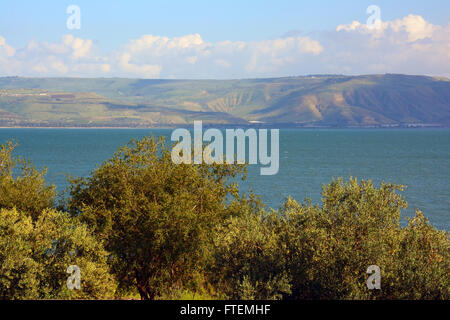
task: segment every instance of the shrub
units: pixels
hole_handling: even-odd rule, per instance
[[[45,209],[53,206],[56,193],[53,185],[47,187],[44,177],[47,170],[39,171],[29,162],[21,158],[12,157],[12,154],[17,144],[10,141],[5,144],[0,146],[0,208],[13,209],[15,206],[19,211],[29,213],[33,219],[37,219],[38,215]]]
[[[109,268],[107,262],[107,253],[100,242],[96,239],[85,225],[75,221],[67,214],[51,210],[44,210],[35,221],[26,213],[20,212],[15,209],[1,209],[0,214],[0,299],[95,299],[113,297],[115,286],[115,281],[109,273]],[[81,270],[81,290],[68,290],[66,282],[69,275],[65,272],[70,265],[77,265]]]
[[[230,218],[227,223],[218,228],[214,241],[214,258],[212,272],[213,280],[225,298],[249,300],[269,300],[280,299],[291,293],[290,277],[285,268],[285,252],[280,244],[280,235],[277,231],[278,219],[275,212],[268,214],[263,210],[255,212],[250,208],[242,207],[246,211],[243,215]]]
[[[449,263],[449,241],[448,234],[437,230],[427,223],[420,211],[407,227],[401,227],[399,221],[402,208],[406,208],[407,204],[396,192],[401,186],[383,183],[376,189],[371,181],[359,181],[352,179],[345,183],[339,178],[323,188],[322,208],[308,203],[301,205],[289,198],[280,212],[284,225],[280,241],[288,248],[287,265],[292,281],[293,298],[303,299],[448,299],[450,286],[448,277]],[[366,270],[371,265],[378,265],[381,269],[381,290],[368,290],[366,283],[368,276]]]

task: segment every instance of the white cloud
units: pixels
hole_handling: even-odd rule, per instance
[[[154,78],[158,77],[161,71],[162,67],[158,65],[152,64],[137,64],[129,63],[132,57],[130,53],[125,53],[120,56],[119,64],[120,68],[127,74],[148,78]]]
[[[152,35],[144,35],[137,39],[131,40],[117,52],[119,64],[123,70],[130,71],[148,68],[153,65],[156,76],[158,69],[164,77],[168,76],[182,78],[210,78],[241,77],[259,75],[269,72],[276,72],[281,68],[285,68],[290,64],[294,64],[301,61],[305,56],[318,56],[324,49],[319,42],[308,37],[292,37],[261,41],[250,42],[234,41],[225,41],[214,43],[204,41],[198,33],[179,37],[171,38]],[[133,66],[129,66],[129,61],[134,61]],[[123,62],[125,56],[127,63]]]
[[[69,35],[64,35],[59,42],[54,43],[31,41],[24,47],[15,49],[7,45],[4,38],[0,36],[0,74],[5,75],[44,76],[100,76],[111,71],[111,67],[108,63],[110,58],[101,56],[95,52],[92,40],[79,38]]]
[[[192,56],[188,57],[185,59],[188,63],[193,64],[195,64],[198,58],[197,56]]]
[[[393,21],[390,25],[393,30],[397,32],[404,30],[408,33],[408,41],[412,42],[418,40],[426,38],[431,38],[433,34],[434,26],[424,20],[421,16],[409,14],[407,17]]]
[[[101,71],[107,73],[111,71],[111,65],[107,64],[101,64],[100,67]]]
[[[351,24],[343,25],[339,25],[336,29],[336,31],[342,31],[340,30],[348,31],[352,31],[356,30],[361,27],[361,23],[357,21],[352,21],[352,23]]]
[[[215,62],[216,65],[226,68],[228,68],[232,65],[227,61],[222,59],[216,59]]]
[[[55,61],[51,64],[51,68],[57,72],[61,74],[66,74],[69,70],[69,69],[63,62],[59,61]]]
[[[14,55],[15,53],[15,49],[11,46],[6,43],[6,39],[0,36],[0,58],[5,57],[3,58],[15,56]]]
[[[337,70],[345,69],[351,73],[398,73],[421,74],[450,76],[450,62],[449,58],[450,46],[450,23],[446,26],[433,25],[420,16],[411,14],[403,18],[390,21],[382,22],[378,28],[370,28],[366,25],[356,21],[346,25],[339,25],[336,30],[337,35],[327,43],[336,53]]]
[[[79,38],[72,35],[64,35],[59,42],[52,43],[31,41],[23,48],[14,48],[8,44],[5,38],[0,35],[0,75],[49,76],[114,76],[148,78],[240,78],[285,76],[318,73],[336,73],[353,74],[376,73],[394,73],[425,74],[450,76],[450,23],[446,26],[434,25],[418,15],[411,14],[400,19],[381,22],[378,28],[371,28],[365,24],[357,21],[340,25],[333,31],[305,35],[299,32],[291,32],[280,38],[258,41],[232,41],[208,42],[198,34],[190,34],[177,37],[168,37],[148,34],[129,41],[113,52],[102,55],[92,40]]]
[[[354,21],[350,24],[339,25],[336,29],[337,32],[342,31],[351,32],[355,31],[364,34],[371,34],[376,37],[385,36],[387,32],[395,33],[397,39],[401,37],[401,33],[407,34],[407,42],[413,42],[421,39],[430,38],[433,36],[433,31],[439,27],[427,22],[422,16],[410,14],[404,18],[386,22],[379,23],[377,27],[371,26]]]
[[[42,63],[40,63],[33,66],[32,70],[37,73],[45,74],[48,73],[48,68]]]
[[[92,40],[84,40],[80,38],[75,38],[74,36],[70,35],[65,35],[62,40],[65,46],[68,46],[72,51],[72,57],[76,59],[88,56],[91,50],[92,46]]]

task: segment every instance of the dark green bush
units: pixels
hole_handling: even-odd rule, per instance
[[[407,227],[401,227],[399,221],[401,208],[406,208],[407,204],[395,191],[401,190],[401,186],[382,183],[379,188],[375,188],[370,180],[358,183],[356,179],[351,179],[346,183],[339,179],[324,187],[321,207],[308,204],[301,205],[290,198],[279,212],[284,225],[280,232],[280,247],[287,247],[287,267],[292,280],[293,298],[306,299],[448,299],[450,286],[448,274],[450,257],[448,233],[437,230],[427,223],[420,211]],[[366,272],[369,265],[378,265],[381,269],[381,290],[368,290],[366,283],[368,276]]]
[[[47,186],[44,177],[47,170],[39,171],[29,162],[23,159],[11,156],[17,144],[8,141],[7,144],[0,146],[0,208],[10,209],[15,208],[31,215],[33,219],[37,219],[38,215],[44,210],[53,206],[56,194],[54,185]]]
[[[286,262],[285,251],[280,246],[280,234],[277,229],[279,219],[275,212],[267,214],[262,210],[255,211],[253,207],[244,202],[241,207],[243,214],[228,219],[224,225],[219,227],[214,238],[214,259],[212,269],[213,281],[217,284],[219,291],[225,298],[251,300],[255,299],[264,300],[280,299],[291,292],[290,278],[285,267]]]

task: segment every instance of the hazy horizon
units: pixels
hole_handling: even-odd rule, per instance
[[[48,77],[36,76],[24,76],[14,75],[4,76],[0,76],[0,78],[15,78],[42,79],[112,79],[135,80],[161,80],[168,81],[166,80],[177,81],[214,81],[253,80],[263,80],[272,79],[287,78],[320,77],[332,76],[353,77],[376,76],[392,75],[411,76],[435,78],[441,78],[450,79],[450,75],[448,76],[421,74],[396,73],[392,73],[354,74],[328,74],[324,73],[322,74],[314,74],[296,75],[275,77],[233,78],[181,78],[177,79],[161,78],[155,78],[147,79],[149,78],[127,77],[116,77],[112,76],[110,77],[88,76],[83,77],[77,76],[52,76]]]

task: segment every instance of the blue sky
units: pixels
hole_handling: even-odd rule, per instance
[[[290,69],[295,74],[314,71],[310,64],[316,63],[317,73],[339,71],[338,66],[322,67],[330,58],[323,57],[332,49],[345,56],[347,49],[357,53],[361,48],[356,43],[358,35],[352,34],[359,30],[364,33],[363,29],[344,31],[349,33],[347,47],[340,47],[332,41],[340,36],[333,34],[340,25],[351,24],[353,20],[364,24],[369,16],[365,11],[368,6],[374,4],[380,7],[382,21],[396,21],[411,15],[419,17],[431,25],[445,28],[450,22],[450,1],[346,1],[292,1],[284,0],[270,1],[266,0],[228,1],[205,0],[175,1],[122,1],[118,0],[62,1],[47,0],[35,1],[0,1],[0,34],[6,45],[14,48],[17,65],[35,63],[32,54],[23,50],[32,41],[40,46],[39,55],[48,49],[45,44],[60,43],[63,36],[69,35],[89,42],[89,52],[98,56],[87,61],[87,55],[83,55],[84,64],[95,61],[110,65],[110,75],[134,75],[132,65],[160,66],[161,70],[148,68],[147,76],[182,77],[249,77],[288,75]],[[254,43],[253,50],[246,50],[244,57],[236,53],[231,56],[217,53],[217,57],[206,63],[198,51],[174,55],[173,51],[163,53],[165,58],[178,59],[176,64],[182,68],[181,60],[190,61],[182,72],[173,72],[166,64],[170,63],[151,51],[149,45],[138,50],[123,64],[124,68],[113,68],[112,60],[118,60],[132,41],[148,34],[171,39],[198,34],[202,42],[213,46],[224,41]],[[258,70],[250,66],[256,50],[267,40],[284,39],[291,36],[304,44],[307,38],[320,44],[322,51],[308,50],[314,55],[314,59],[302,56],[308,49],[303,50],[302,54],[283,53],[280,61],[273,63],[281,65],[279,69],[269,67]],[[66,8],[73,3],[81,8],[81,30],[68,30],[66,26],[67,15]],[[80,67],[68,66],[69,61],[63,57],[57,58],[47,51],[47,57],[68,67],[67,76],[82,74]],[[442,72],[437,66],[422,70],[412,69],[410,73],[449,74],[448,68],[445,64]],[[370,69],[360,67],[365,63],[359,62],[361,66],[346,66],[341,73],[370,73]],[[448,39],[432,32],[417,40],[422,42],[438,38],[441,44]],[[386,66],[385,71],[408,71],[407,66],[400,64]],[[389,55],[389,43],[380,43],[378,57]],[[228,70],[207,72],[213,60]],[[403,31],[412,32],[411,21],[403,24]],[[0,75],[16,72],[11,68],[7,71],[0,69]],[[246,58],[247,65],[233,63]],[[381,73],[386,61],[378,61]],[[22,68],[16,70],[19,75],[25,73]],[[2,60],[12,59],[11,54]],[[50,69],[43,65],[39,70]],[[402,32],[392,24],[397,33]],[[270,56],[281,55],[278,51]],[[130,72],[124,72],[128,65]],[[290,63],[294,68],[285,67]],[[432,57],[439,60],[443,57]],[[414,55],[414,59],[422,59]],[[375,64],[373,72],[377,72]]]
[[[346,0],[342,1],[258,0],[229,0],[225,1],[209,0],[182,0],[168,1],[130,0],[126,1],[120,0],[57,1],[53,0],[16,0],[0,2],[0,34],[6,35],[10,43],[17,46],[25,45],[31,38],[41,41],[57,41],[66,32],[67,6],[75,4],[80,7],[82,15],[82,29],[71,33],[80,37],[94,39],[105,49],[111,49],[132,38],[136,38],[143,34],[155,34],[172,37],[199,32],[206,41],[239,40],[245,41],[270,39],[280,36],[292,30],[299,30],[307,32],[332,29],[338,25],[357,20],[367,20],[366,8],[372,4],[380,5],[383,21],[402,17],[412,13],[421,15],[424,19],[436,24],[443,24],[450,19],[450,0],[436,1],[406,1],[402,0],[390,1],[364,1]]]

